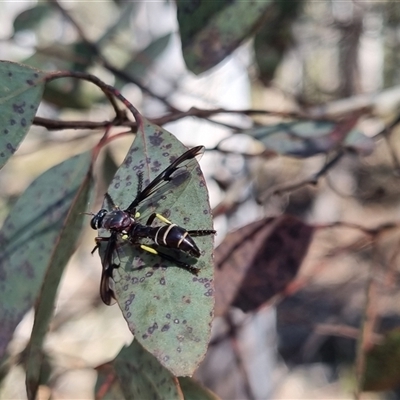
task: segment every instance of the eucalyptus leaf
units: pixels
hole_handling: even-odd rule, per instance
[[[30,128],[41,100],[44,88],[46,75],[44,72],[19,64],[5,61],[0,61],[0,169],[15,152]]]
[[[115,292],[117,300],[131,331],[135,334],[136,339],[166,367],[176,375],[191,375],[205,354],[210,334],[210,326],[213,314],[213,236],[195,237],[195,241],[202,252],[194,267],[201,269],[198,276],[156,255],[143,250],[127,241],[119,245],[114,254],[113,262],[120,266],[114,270]],[[136,138],[110,186],[108,192],[116,205],[122,209],[126,209],[136,196],[138,187],[138,172],[143,173],[144,187],[175,159],[187,150],[172,134],[145,120],[140,126]],[[140,216],[137,221],[144,224],[151,213],[158,212],[172,222],[189,230],[212,229],[212,219],[205,180],[198,165],[191,173],[191,179],[175,192],[165,193],[165,199],[159,198],[153,203],[139,204],[138,209]],[[103,264],[106,244],[102,241],[100,248]],[[170,250],[176,258],[183,256],[178,250]],[[104,201],[103,208],[111,210],[110,202]],[[100,229],[99,235],[106,238],[109,233]]]

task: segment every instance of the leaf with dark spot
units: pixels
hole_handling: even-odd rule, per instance
[[[291,216],[283,216],[278,218],[265,219],[247,225],[228,235],[215,251],[216,272],[215,279],[216,315],[223,315],[228,309],[230,305],[236,306],[246,312],[255,310],[277,294],[283,291],[296,275],[306,254],[313,235],[314,228]]]
[[[45,73],[29,67],[18,64],[5,61],[0,61],[0,169],[14,153],[27,133],[31,125],[42,97],[45,81]]]
[[[139,342],[165,366],[176,375],[191,375],[205,355],[210,335],[210,327],[214,302],[213,295],[213,235],[193,238],[202,252],[199,259],[192,259],[181,251],[162,248],[163,252],[181,260],[193,262],[195,267],[200,269],[198,276],[158,256],[145,251],[121,239],[115,252],[113,262],[121,266],[113,271],[117,301],[131,330]],[[143,173],[144,186],[150,182],[174,160],[188,149],[167,131],[144,120],[135,141],[109,187],[109,193],[117,206],[124,210],[132,202],[137,193],[139,170]],[[151,213],[156,211],[187,230],[212,229],[212,220],[207,191],[201,171],[195,167],[181,180],[180,174],[177,186],[168,182],[153,195],[138,205],[140,216],[137,221],[144,224]],[[105,243],[101,243],[100,254],[104,258]],[[106,231],[100,230],[98,235],[106,237],[110,234]],[[106,200],[102,208],[112,209]],[[157,138],[158,147],[153,147],[154,138]],[[153,244],[148,240],[143,238],[142,243]],[[208,214],[203,213],[204,209],[208,210]]]
[[[271,0],[257,1],[226,0],[220,1],[191,1],[177,0],[178,18],[183,54],[188,69],[197,74],[204,72],[216,65],[228,56],[247,38],[254,32],[267,13],[272,2]]]
[[[77,244],[79,233],[85,220],[79,213],[84,211],[88,200],[88,190],[89,172],[91,168],[91,153],[87,152],[73,157],[50,169],[37,178],[20,197],[9,214],[0,232],[0,318],[2,325],[0,332],[0,357],[3,355],[16,327],[28,310],[35,304],[40,293],[42,296],[37,304],[38,310],[37,317],[43,301],[44,314],[40,311],[41,317],[36,319],[35,324],[41,326],[38,338],[46,332],[45,325],[54,306],[54,297],[62,271]]]
[[[98,375],[95,390],[95,398],[98,399],[161,399],[183,399],[182,393],[175,377],[165,368],[135,340],[134,340],[129,347],[124,347],[113,361],[96,368]]]

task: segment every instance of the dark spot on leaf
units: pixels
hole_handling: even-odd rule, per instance
[[[130,318],[132,314],[130,313],[132,312],[128,312],[127,314],[127,318]]]
[[[123,287],[123,291],[127,291],[128,289],[128,285],[124,285]]]
[[[39,74],[38,76],[38,73],[34,73],[34,77],[37,78],[38,78]]]
[[[204,187],[205,185],[205,183],[202,179],[200,182],[199,180],[199,185],[200,187]]]
[[[167,356],[164,356],[163,360],[164,362],[168,361],[170,357],[166,355]]]
[[[208,215],[209,213],[210,212],[206,209],[204,209],[203,212],[204,215]]]
[[[186,324],[187,322],[187,320],[183,320],[182,323],[182,324]]]
[[[161,285],[165,285],[165,281],[164,277],[160,279],[160,283]]]
[[[159,171],[161,167],[161,164],[157,161],[156,160],[153,164],[152,168],[151,166],[151,171],[155,173]]]
[[[172,321],[176,324],[179,324],[179,319],[174,319],[174,321]]]
[[[120,184],[118,181],[114,186],[115,189],[119,189],[120,185]]]
[[[29,261],[24,261],[20,266],[20,270],[22,271],[22,275],[24,278],[33,279],[35,275],[34,273],[34,269],[35,270],[33,266]]]
[[[12,72],[8,72],[8,76],[10,77],[14,74]]]
[[[147,272],[145,276],[147,277],[151,277],[153,274],[153,272]]]
[[[33,86],[34,84],[34,82],[32,80],[28,79],[27,81],[26,79],[26,82],[29,86]]]
[[[156,147],[160,147],[160,146],[164,140],[161,136],[161,134],[160,132],[156,132],[154,135],[150,135],[149,138],[149,140],[150,144]]]
[[[187,223],[191,220],[190,219],[189,217],[184,217],[184,222]]]
[[[16,121],[14,119],[10,119],[10,125],[12,125],[12,126],[16,124]]]
[[[181,348],[179,346],[177,349],[178,354],[179,353],[181,352]]]
[[[9,132],[9,130],[8,129],[4,129],[3,132],[3,133],[7,135]]]
[[[14,153],[16,150],[12,145],[11,143],[8,143],[6,147],[7,147],[8,150],[12,153]]]
[[[140,283],[144,282],[145,278],[146,277],[141,277],[139,281],[140,281]]]
[[[22,102],[21,104],[17,104],[15,103],[12,105],[14,113],[15,112],[21,114],[23,114],[25,111],[26,102]]]
[[[170,325],[169,324],[165,324],[162,328],[161,331],[164,332],[168,331],[170,329]]]
[[[158,329],[158,324],[156,323],[154,323],[153,326],[149,327],[147,331],[150,335],[151,334],[157,329]]]
[[[204,295],[208,297],[212,296],[213,294],[213,290],[211,289],[209,289]]]
[[[135,294],[131,293],[128,300],[125,303],[125,304],[127,307],[131,305],[131,304],[135,298]]]
[[[161,154],[165,157],[168,157],[169,155],[169,153],[167,152],[165,152]]]
[[[205,288],[209,288],[210,287],[210,283],[206,283],[204,286]]]
[[[26,125],[26,120],[27,119],[23,118],[21,120],[21,126],[25,127]]]
[[[191,333],[193,332],[193,328],[188,326],[187,329],[188,332]]]
[[[143,334],[142,337],[142,339],[147,339],[148,337],[148,335],[147,334]]]
[[[198,278],[197,277],[193,277],[192,280],[193,282],[197,282],[198,280]]]
[[[137,277],[133,277],[131,281],[132,283],[133,284],[139,283],[137,282],[139,281]]]
[[[5,155],[4,152],[1,152],[0,155],[2,157],[6,156]]]
[[[171,314],[169,313],[167,313],[166,316],[167,319],[170,319],[171,318]]]

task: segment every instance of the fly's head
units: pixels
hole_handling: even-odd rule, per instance
[[[95,214],[91,220],[90,225],[92,229],[96,230],[102,227],[102,223],[104,218],[108,211],[106,209],[102,209],[96,214]]]

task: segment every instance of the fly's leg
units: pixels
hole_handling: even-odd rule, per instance
[[[172,256],[169,255],[162,252],[161,252],[153,247],[146,245],[140,244],[139,247],[143,250],[160,257],[175,264],[175,265],[188,271],[195,275],[199,273],[200,269],[197,268],[191,265],[178,260]]]
[[[214,234],[216,234],[216,231],[214,230],[191,230],[187,231],[190,236],[197,237],[202,236],[206,236]]]
[[[152,225],[153,221],[154,223],[155,218],[159,218],[158,219],[166,224],[170,225],[173,223],[166,218],[160,214],[158,213],[152,213],[149,217],[146,223],[146,225]]]

